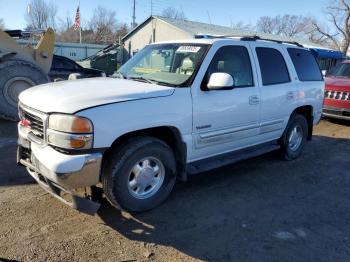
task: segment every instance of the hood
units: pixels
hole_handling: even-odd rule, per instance
[[[173,94],[175,88],[135,81],[111,78],[95,78],[91,79],[83,79],[71,81],[66,81],[51,83],[30,88],[22,92],[19,97],[19,101],[25,105],[37,110],[47,113],[58,112],[71,114],[86,108],[112,103],[141,99],[169,96]]]
[[[350,91],[350,78],[342,77],[326,77],[325,80],[325,88],[326,90],[343,91]]]

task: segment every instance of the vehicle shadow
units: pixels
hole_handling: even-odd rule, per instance
[[[17,137],[17,123],[3,120],[0,119],[0,181],[0,188],[3,186],[16,185],[20,185],[24,184],[33,183],[34,181],[26,172],[25,168],[17,166],[16,163]]]
[[[350,257],[350,243],[347,237],[350,233],[350,229],[347,225],[350,218],[348,213],[350,193],[348,189],[350,185],[349,159],[350,151],[350,140],[316,136],[307,146],[303,156],[297,160],[290,162],[279,160],[276,151],[260,157],[191,177],[187,183],[178,183],[174,192],[165,204],[149,212],[133,215],[117,211],[105,201],[97,214],[104,223],[130,240],[144,242],[153,246],[169,246],[193,258],[210,261],[316,261],[345,260]],[[339,147],[345,148],[339,153]]]
[[[350,127],[350,120],[339,119],[326,117],[323,117],[324,122],[325,121],[329,121],[328,122],[340,125]]]

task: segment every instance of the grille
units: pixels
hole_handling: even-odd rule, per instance
[[[346,101],[350,101],[350,92],[334,91],[325,91],[325,98],[327,99],[342,100]]]
[[[41,139],[44,139],[44,121],[40,117],[28,112],[24,109],[22,109],[23,115],[24,118],[29,121],[29,125],[32,132],[35,136]]]

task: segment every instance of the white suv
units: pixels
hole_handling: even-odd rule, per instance
[[[277,42],[255,38],[237,38],[211,37],[211,38],[159,43],[148,45],[123,66],[113,77],[52,83],[32,88],[21,93],[19,106],[20,122],[18,126],[19,134],[18,163],[24,165],[37,182],[62,201],[83,212],[94,214],[100,204],[79,196],[77,189],[91,188],[93,197],[100,187],[113,206],[134,212],[140,212],[154,208],[166,199],[174,187],[176,179],[186,180],[188,175],[201,172],[279,148],[285,159],[292,160],[300,156],[306,140],[311,139],[313,126],[321,119],[324,91],[323,77],[311,52],[297,44]],[[71,196],[71,202],[62,197],[63,191]]]

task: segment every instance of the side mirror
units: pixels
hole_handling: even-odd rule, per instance
[[[207,86],[208,90],[212,90],[231,89],[234,87],[234,82],[233,78],[230,74],[224,73],[213,73],[211,75]]]
[[[323,77],[326,77],[327,73],[328,73],[327,70],[322,70],[322,73]]]

